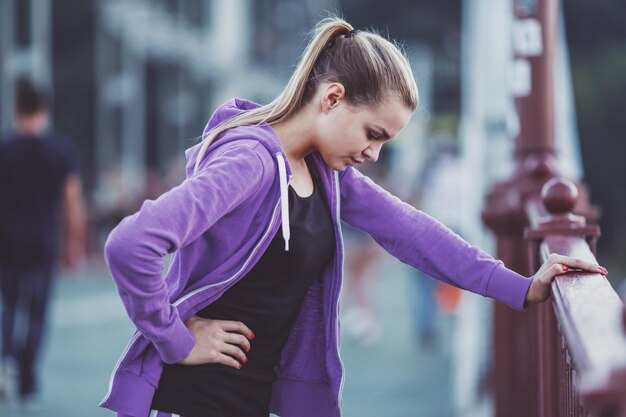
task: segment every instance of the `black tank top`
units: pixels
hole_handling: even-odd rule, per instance
[[[229,417],[233,416],[268,417],[272,383],[276,378],[274,368],[278,363],[281,351],[298,316],[303,299],[312,283],[320,279],[323,271],[335,251],[334,228],[322,189],[313,171],[314,193],[307,197],[301,197],[289,186],[289,211],[291,235],[289,251],[285,251],[285,245],[280,229],[261,258],[248,274],[224,293],[220,298],[196,314],[204,318],[241,321],[255,333],[255,338],[251,342],[251,350],[247,354],[248,361],[240,370],[221,364],[185,365],[165,365],[160,381],[152,402],[152,409],[180,414],[185,417]]]

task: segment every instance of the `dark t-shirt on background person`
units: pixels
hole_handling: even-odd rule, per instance
[[[68,176],[76,172],[77,168],[74,157],[62,138],[54,133],[50,132],[38,137],[13,133],[6,135],[0,143],[0,264],[54,263],[59,252],[60,212],[64,185]]]

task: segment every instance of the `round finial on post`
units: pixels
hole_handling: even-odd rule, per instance
[[[573,212],[578,196],[578,191],[576,185],[571,181],[562,177],[555,177],[546,182],[542,188],[541,195],[544,205],[549,213],[553,215],[565,215]]]

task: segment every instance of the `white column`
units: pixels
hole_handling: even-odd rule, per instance
[[[109,86],[108,82],[111,76],[111,72],[108,64],[113,60],[111,59],[112,49],[107,34],[102,21],[103,15],[102,10],[104,7],[102,2],[99,7],[95,21],[96,26],[95,33],[95,94],[96,100],[95,113],[96,111],[95,120],[96,124],[95,133],[95,161],[96,165],[95,170],[97,178],[96,181],[100,181],[100,176],[112,161],[114,157],[115,147],[110,139],[118,132],[111,132],[110,107],[107,90]]]
[[[121,165],[123,186],[125,190],[135,190],[142,186],[146,170],[145,158],[146,152],[145,121],[145,76],[144,59],[122,39],[122,106],[121,135],[122,139],[121,150]]]
[[[14,6],[14,0],[0,0],[0,50],[2,69],[0,72],[0,130],[5,130],[10,127],[13,110],[13,97],[14,93],[13,84],[13,73],[11,70],[11,63],[14,50],[15,35],[14,30],[15,11]]]
[[[30,0],[30,7],[31,57],[31,73],[33,80],[47,89],[51,99],[53,94],[51,55],[52,34],[51,29],[51,0]]]
[[[461,229],[464,239],[494,254],[494,241],[484,228],[481,217],[486,192],[493,183],[509,173],[516,122],[513,100],[508,91],[507,72],[511,58],[510,31],[512,20],[511,2],[499,0],[465,0],[463,4],[462,26],[461,121],[459,130],[463,170],[463,194],[459,197],[463,213]],[[478,388],[489,365],[490,351],[490,300],[465,292],[462,297],[454,343],[455,354],[453,358],[454,380],[454,397],[457,415],[487,416],[491,414],[490,404],[487,398],[480,398]]]
[[[207,44],[211,46],[206,50],[210,55],[210,61],[217,67],[216,76],[222,79],[215,83],[216,90],[213,99],[213,107],[217,106],[234,95],[241,94],[241,90],[237,88],[237,79],[240,85],[242,79],[246,79],[249,63],[248,59],[251,39],[249,18],[251,14],[249,0],[214,0],[211,4],[209,36],[210,40]]]

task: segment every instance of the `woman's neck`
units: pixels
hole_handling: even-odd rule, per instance
[[[275,130],[288,159],[292,165],[298,165],[304,162],[304,157],[310,153],[316,150],[316,142],[314,118],[308,105],[290,118],[281,122],[271,125]]]

